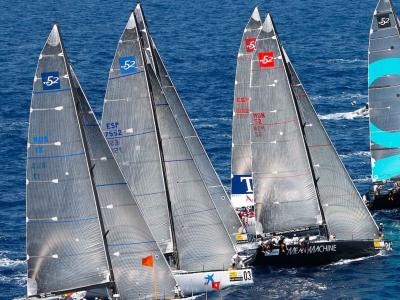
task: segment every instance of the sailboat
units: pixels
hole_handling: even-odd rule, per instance
[[[72,68],[69,63],[60,34],[58,25],[54,25],[40,56],[34,80],[30,112],[27,154],[26,195],[27,268],[28,272],[28,298],[60,296],[73,292],[86,291],[99,288],[105,288],[110,298],[127,299],[149,298],[154,299],[174,299],[176,282],[169,266],[144,219],[135,199],[116,161]]]
[[[368,204],[371,209],[387,209],[400,207],[400,122],[398,116],[400,109],[398,102],[400,95],[399,85],[400,79],[400,24],[391,0],[380,0],[375,10],[370,32],[369,45],[369,73],[368,80],[370,123],[370,139],[372,174],[372,187],[368,199]]]
[[[323,264],[342,259],[349,259],[376,254],[383,249],[390,249],[390,242],[384,241],[382,229],[378,227],[361,198],[322,125],[290,61],[279,40],[271,15],[268,14],[256,39],[255,51],[253,51],[250,69],[243,69],[250,73],[249,77],[237,77],[235,84],[240,85],[241,78],[247,80],[249,87],[243,90],[245,94],[236,94],[235,97],[248,98],[248,121],[234,127],[234,131],[250,132],[247,139],[239,132],[233,132],[233,137],[242,136],[241,144],[250,144],[250,166],[251,176],[249,180],[253,191],[255,220],[251,225],[259,246],[255,264],[288,265]],[[242,184],[242,186],[231,188],[246,191],[246,180],[237,180],[232,184]],[[234,142],[231,150],[235,152],[237,148]],[[238,102],[235,98],[235,110]]]
[[[131,14],[119,41],[110,72],[103,110],[102,129],[136,198],[146,221],[169,262],[177,281],[184,291],[204,292],[233,285],[249,284],[253,282],[251,269],[241,267],[242,262],[234,264],[236,269],[232,270],[232,259],[239,259],[233,238],[229,233],[234,228],[226,228],[212,196],[224,196],[218,186],[213,190],[213,177],[204,178],[204,174],[209,170],[208,161],[202,160],[205,156],[201,145],[181,105],[179,98],[173,97],[174,89],[171,82],[167,82],[168,90],[164,89],[159,79],[167,80],[168,76],[148,31],[140,3]],[[204,164],[203,169],[198,168],[201,160]],[[233,219],[227,224],[233,224]]]

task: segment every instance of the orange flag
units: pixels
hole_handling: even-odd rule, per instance
[[[153,255],[142,258],[142,265],[144,266],[153,267],[154,262],[153,261],[153,256],[151,256]]]

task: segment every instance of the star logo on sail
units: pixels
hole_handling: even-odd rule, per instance
[[[380,14],[382,15],[377,15],[377,18],[378,28],[384,28],[391,27],[390,17],[389,14]]]
[[[43,90],[56,90],[61,88],[59,72],[55,72],[57,71],[53,72],[47,72],[41,73],[42,85]]]
[[[137,72],[137,67],[136,60],[134,56],[123,56],[125,57],[120,57],[119,61],[120,69],[120,74],[122,75],[133,74]]]
[[[259,52],[258,55],[259,62],[259,66],[262,68],[271,68],[275,66],[274,53],[275,52]]]
[[[256,49],[256,38],[247,38],[246,40],[245,38],[246,52],[254,52]]]

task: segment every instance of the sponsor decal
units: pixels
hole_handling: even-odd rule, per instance
[[[388,13],[386,14],[381,14],[376,16],[378,25],[378,28],[384,28],[391,27],[390,17]]]
[[[385,245],[384,241],[376,240],[374,240],[374,248],[376,248],[381,249],[385,247]]]
[[[336,252],[336,244],[328,244],[318,245],[314,244],[309,246],[303,247],[299,246],[289,247],[288,248],[286,252],[286,255],[310,254],[319,253]]]
[[[247,234],[236,234],[235,239],[236,237],[236,241],[240,243],[241,242],[246,242],[248,238],[247,239]]]
[[[246,40],[245,38],[246,52],[254,52],[256,49],[256,38],[247,38]]]
[[[42,85],[43,90],[57,90],[61,88],[61,86],[59,72],[54,71],[56,72],[47,72],[41,73]]]
[[[119,58],[120,72],[121,75],[132,74],[136,73],[137,71],[137,67],[136,60],[134,56],[125,56]]]
[[[275,52],[259,52],[258,55],[259,62],[259,66],[262,68],[271,68],[275,66],[274,53]]]
[[[211,282],[214,282],[214,273],[210,275],[208,273],[204,279],[206,280],[205,285],[207,285]]]
[[[249,112],[249,105],[250,99],[247,97],[238,97],[236,98],[235,109],[235,113],[238,114],[248,114]]]
[[[232,190],[232,195],[231,199],[233,207],[244,207],[253,206],[254,204],[253,186],[252,175],[234,175],[231,182]]]
[[[230,271],[229,274],[229,280],[232,282],[243,281],[243,276],[242,272],[234,271]]]

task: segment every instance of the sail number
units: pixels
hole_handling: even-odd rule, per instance
[[[243,277],[244,281],[247,281],[252,280],[252,273],[249,269],[249,271],[244,271],[243,273]]]
[[[114,153],[118,153],[122,152],[120,145],[120,143],[118,139],[114,139],[121,136],[123,136],[123,131],[117,127],[119,127],[119,122],[114,121],[116,122],[110,122],[106,123],[106,131],[104,132],[105,136],[108,140],[109,145]]]

